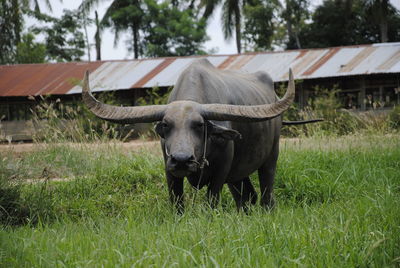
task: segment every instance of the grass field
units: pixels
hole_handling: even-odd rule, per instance
[[[0,232],[0,267],[191,267],[195,266],[216,267],[400,267],[400,135],[383,136],[353,136],[338,138],[295,139],[282,141],[275,191],[277,206],[272,212],[263,211],[257,204],[248,215],[237,212],[232,198],[225,186],[220,208],[213,210],[206,206],[204,190],[197,192],[186,185],[186,212],[181,216],[175,214],[168,201],[162,161],[158,146],[148,150],[134,150],[130,152],[118,145],[46,145],[27,153],[0,152],[0,175],[4,185],[1,200],[4,212]],[[11,179],[11,185],[5,183]]]

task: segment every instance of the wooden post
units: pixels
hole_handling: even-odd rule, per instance
[[[366,92],[365,77],[362,77],[360,80],[360,93],[359,97],[360,95],[361,106],[361,110],[366,110],[366,105],[365,101],[366,97]]]

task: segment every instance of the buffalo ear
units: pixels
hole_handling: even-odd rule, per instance
[[[210,121],[208,121],[208,132],[210,136],[213,136],[217,138],[221,138],[225,140],[230,140],[241,139],[241,135],[238,131],[221,126],[214,123]]]
[[[164,135],[163,126],[162,122],[158,122],[155,126],[154,129],[157,134],[162,138],[164,138]]]

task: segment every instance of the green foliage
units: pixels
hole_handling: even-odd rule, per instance
[[[194,11],[190,9],[182,10],[177,6],[171,6],[169,2],[165,1],[158,4],[156,0],[146,0],[146,13],[144,33],[144,41],[146,44],[143,51],[145,56],[149,57],[164,56],[184,56],[206,54],[201,45],[207,40],[206,29],[206,23],[205,19],[198,19]]]
[[[33,123],[37,131],[34,138],[36,141],[57,142],[69,141],[76,142],[87,142],[114,139],[125,139],[132,133],[124,131],[120,125],[107,122],[98,118],[84,105],[80,103],[71,105],[72,104],[62,104],[59,100],[43,99],[43,101],[33,109],[34,114]],[[113,104],[113,95],[105,93],[99,96],[98,99],[109,104]]]
[[[3,171],[0,175],[0,224],[9,225],[13,225],[26,224],[26,219],[29,215],[29,211],[27,207],[22,204],[21,189],[21,185],[15,183],[15,178],[9,179],[11,177],[7,176],[7,170],[3,159],[0,164]]]
[[[289,126],[282,129],[282,135],[293,137],[301,135],[312,136],[337,136],[360,133],[379,133],[383,134],[388,133],[395,132],[397,127],[392,123],[393,119],[385,113],[367,112],[357,112],[341,109],[342,105],[337,97],[338,89],[326,89],[318,87],[314,89],[314,97],[310,98],[307,106],[302,109],[295,105],[292,105],[287,112],[284,113],[284,120],[292,121],[322,118],[323,122],[297,126]]]
[[[204,205],[203,190],[198,195],[188,186],[185,190],[187,209],[183,216],[176,215],[169,203],[160,151],[155,155],[145,151],[126,153],[113,145],[104,147],[82,146],[47,146],[38,151],[14,157],[1,152],[0,165],[5,168],[20,160],[19,168],[14,170],[22,178],[32,178],[35,183],[23,184],[18,202],[29,210],[27,225],[11,227],[3,224],[0,230],[1,267],[46,266],[93,266],[93,264],[107,266],[179,266],[268,267],[283,266],[330,267],[377,267],[396,266],[400,249],[398,223],[400,219],[400,206],[398,178],[400,158],[399,136],[349,136],[338,139],[332,138],[289,140],[282,143],[275,188],[277,207],[273,212],[266,212],[256,205],[248,215],[237,212],[229,192],[224,188],[221,207],[213,210]],[[35,179],[40,173],[28,175],[20,172],[30,170],[33,165],[61,174],[72,172],[74,178],[68,181],[55,182],[50,178],[44,181]],[[10,170],[1,168],[0,173],[8,177]]]
[[[395,129],[400,129],[400,106],[398,105],[399,106],[395,106],[393,110],[390,112],[389,117],[389,123],[390,127],[394,128]]]
[[[139,97],[137,101],[139,105],[158,105],[167,104],[169,93],[172,91],[173,87],[171,87],[165,92],[158,87],[152,87],[154,88],[146,89],[146,93],[145,97]]]
[[[42,27],[33,27],[32,29],[35,34],[41,33],[45,36],[46,54],[48,60],[60,62],[69,61],[80,61],[85,52],[84,51],[85,47],[84,34],[82,33],[84,22],[77,11],[64,10],[63,16],[59,19],[46,15],[40,14],[36,14],[37,18],[46,22],[46,25]]]
[[[132,42],[128,42],[128,46],[134,53],[134,58],[138,58],[141,54],[142,56],[143,45],[140,31],[143,27],[143,21],[145,14],[143,9],[142,2],[137,0],[114,0],[109,7],[101,21],[102,27],[110,27],[114,30],[115,36],[115,44],[119,41],[119,37],[122,32],[126,31],[132,35]]]
[[[9,64],[15,62],[15,56],[17,44],[20,42],[22,29],[23,29],[23,14],[21,5],[20,1],[16,0],[0,0],[0,64]]]
[[[371,19],[371,11],[364,0],[350,1],[333,0],[323,1],[323,4],[317,7],[312,17],[312,23],[300,33],[303,48],[318,47],[327,47],[348,45],[372,43],[379,43],[381,34],[379,24],[375,21]],[[388,42],[400,41],[400,35],[397,30],[400,24],[400,17],[398,11],[390,5],[387,17],[388,31]],[[375,8],[374,11],[379,10]]]
[[[197,14],[191,9],[184,9],[184,7],[179,5],[172,5],[167,1],[148,0],[144,1],[120,0],[115,0],[108,9],[102,20],[103,27],[111,27],[115,33],[115,42],[118,42],[121,32],[128,32],[132,37],[132,42],[128,42],[128,50],[133,51],[135,59],[141,56],[153,57],[160,56],[185,56],[205,53],[202,49],[202,44],[207,40],[205,19],[197,18]]]
[[[282,13],[282,18],[285,20],[286,24],[288,39],[286,43],[286,49],[298,49],[302,48],[302,43],[300,39],[300,32],[304,30],[307,26],[306,21],[310,19],[310,0],[286,0],[286,7]]]
[[[273,1],[269,1],[257,0],[250,3],[246,3],[243,12],[244,18],[243,41],[245,50],[250,51],[254,51],[267,50],[271,49],[271,45],[274,37],[274,33],[276,26],[276,10],[280,8],[279,2]]]
[[[43,44],[34,42],[34,35],[30,34],[27,34],[23,35],[22,40],[17,46],[16,55],[16,62],[20,64],[27,63],[43,63],[45,62],[46,54],[46,46]]]
[[[352,118],[350,114],[346,112],[341,110],[341,104],[337,96],[338,90],[336,89],[331,90],[318,88],[315,88],[315,93],[317,97],[309,101],[309,107],[306,108],[304,112],[309,114],[313,114],[317,118],[322,118],[326,121],[318,125],[319,131],[321,131],[325,134],[331,134],[344,135],[349,134],[354,132],[355,128],[355,119]]]

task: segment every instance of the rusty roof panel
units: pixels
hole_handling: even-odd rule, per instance
[[[289,52],[268,53],[257,55],[241,68],[241,70],[246,72],[251,73],[259,71],[265,71],[271,76],[274,81],[279,81],[279,79],[283,73],[288,72],[288,70],[291,66],[292,62],[297,58],[300,53],[297,51],[287,51]]]
[[[243,67],[244,66],[253,59],[256,55],[252,54],[254,55],[245,55],[238,57],[238,58],[234,63],[230,65],[229,69],[234,70],[241,70]]]
[[[379,70],[386,71],[392,69],[399,70],[400,56],[400,50],[396,50],[398,51],[393,51],[393,52],[387,60],[380,64],[377,68]],[[397,64],[397,69],[396,67]]]
[[[169,64],[164,68],[161,70],[150,79],[146,82],[148,83],[143,84],[143,87],[168,86],[173,85],[179,75],[193,60],[192,58],[174,58],[174,61]]]
[[[327,62],[329,60],[338,52],[340,48],[331,48],[333,49],[329,49],[329,51],[309,68],[301,75],[303,76],[307,76],[311,75]]]
[[[0,96],[21,96],[55,94],[72,94],[81,92],[81,88],[78,84],[83,77],[84,71],[88,69],[91,71],[90,82],[93,91],[100,91],[134,88],[143,88],[157,86],[171,86],[175,84],[177,78],[190,63],[199,58],[206,58],[215,66],[222,69],[240,70],[247,73],[262,71],[268,72],[274,81],[287,81],[288,68],[292,68],[296,79],[308,79],[341,76],[358,75],[378,73],[400,73],[400,43],[385,43],[380,44],[340,47],[321,49],[308,49],[277,52],[259,52],[237,55],[225,55],[159,58],[150,59],[92,62],[41,64],[33,64],[0,66]]]
[[[92,63],[68,63],[46,64],[30,64],[6,66],[0,66],[0,96],[25,96],[36,95],[59,94],[65,94],[73,87],[76,82],[82,80],[85,69],[94,70],[102,63],[96,62]]]
[[[180,58],[174,58],[173,62],[158,72],[154,77],[142,86],[146,88],[158,86],[163,87],[170,86],[174,85],[178,77],[185,68],[191,63],[195,60],[203,57],[182,57]],[[220,65],[226,57],[222,56],[210,56],[206,58],[215,66]]]
[[[310,50],[308,51],[301,51],[299,55],[295,58],[295,61],[291,64],[292,66],[292,70],[295,77],[300,77],[301,73],[305,70],[309,69],[312,65],[327,53],[327,51],[325,50]],[[281,76],[279,81],[288,79],[288,71]]]
[[[236,60],[237,56],[238,55],[231,55],[229,56],[219,65],[218,66],[219,69],[226,69],[232,62]]]
[[[134,88],[138,88],[142,87],[146,84],[153,78],[156,76],[158,76],[160,72],[161,72],[170,65],[177,59],[174,58],[167,58],[169,59],[164,59],[158,66],[151,70],[140,80],[131,87]]]
[[[375,47],[367,47],[362,49],[361,50],[358,54],[357,54],[346,64],[341,65],[339,71],[340,73],[349,72],[350,72],[355,68],[364,60],[372,54],[376,49]],[[345,50],[344,48],[343,51]]]
[[[205,57],[210,61],[210,63],[219,68],[219,67],[227,58],[227,56],[207,56],[209,57]]]
[[[116,61],[104,62],[100,67],[90,74],[90,79],[89,83],[93,92],[108,91],[120,89],[128,89],[133,87],[133,85],[137,83],[149,74],[151,70],[154,70],[158,66],[165,60],[161,59],[156,59],[152,60],[143,60],[121,61]],[[82,90],[80,86],[75,86],[67,93],[72,94],[77,93],[81,93]]]

